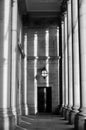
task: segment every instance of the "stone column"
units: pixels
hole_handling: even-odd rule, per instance
[[[73,33],[72,36],[73,43],[72,41],[73,46],[72,44],[73,50],[73,109],[70,114],[70,121],[68,121],[72,124],[74,123],[74,119],[76,114],[77,113],[80,106],[80,74],[79,70],[80,72],[79,65],[79,37],[78,22],[78,0],[73,0],[71,1],[72,13],[72,28],[73,26],[72,31]]]
[[[61,29],[62,41],[62,109],[64,108],[64,21],[62,21],[61,24]],[[63,114],[63,110],[62,110],[62,114]]]
[[[19,56],[19,61],[18,65],[19,73],[19,112],[20,116],[22,113],[21,108],[21,104],[22,103],[21,100],[22,102],[21,97],[22,93],[21,95],[22,91],[21,92],[22,80],[21,76],[22,68],[22,58],[20,53]]]
[[[78,115],[76,116],[75,125],[75,129],[81,130],[85,130],[86,128],[83,127],[85,127],[86,113],[86,0],[78,0],[79,4],[78,2],[79,8],[79,38],[80,42],[79,40],[80,50],[80,111]]]
[[[18,9],[17,0],[14,0],[12,6],[12,76],[11,87],[12,85],[11,94],[11,104],[13,113],[15,116],[16,117],[17,112],[16,107],[17,101],[16,103],[17,98],[16,100],[17,86],[17,41],[18,43],[17,36],[17,19],[18,15],[17,17],[18,11]]]
[[[24,62],[24,114],[27,115],[28,115],[28,111],[27,100],[27,33],[25,33],[24,38],[24,55],[25,53]]]
[[[67,12],[65,12],[64,15],[64,69],[65,67],[64,72],[64,85],[65,83],[64,88],[64,111],[65,109],[64,113],[65,119],[66,117],[66,112],[68,104],[68,55],[67,48],[68,50],[67,43]]]
[[[58,99],[58,104],[57,102],[58,108],[57,107],[58,111],[60,107],[60,69],[59,71],[60,67],[60,59],[58,59],[57,64],[58,72],[56,73],[58,73],[57,77],[58,85],[57,84],[58,90],[58,97],[57,95]],[[61,28],[57,27],[57,54],[58,58],[60,55],[59,51],[60,47],[59,42],[59,35],[60,29]]]
[[[72,80],[73,82],[72,75],[72,26],[71,11],[71,0],[68,0],[67,3],[67,21],[68,25],[67,23],[68,27],[67,36],[68,44],[67,42],[68,46],[68,105],[67,118],[69,121],[69,114],[71,110],[71,108],[73,104],[73,84]]]
[[[11,6],[11,0],[1,0],[0,3],[0,130],[7,130],[11,129],[14,130],[13,125],[13,117],[11,107],[11,83],[10,85],[11,79],[11,11],[12,13]]]

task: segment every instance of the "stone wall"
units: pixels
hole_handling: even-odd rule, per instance
[[[58,59],[54,57],[58,56],[57,55],[57,27],[56,25],[54,26],[49,26],[49,28],[48,29],[45,27],[41,27],[35,28],[37,27],[32,28],[28,28],[27,34],[28,36],[28,45],[27,49],[28,53],[28,75],[27,79],[28,89],[27,94],[28,92],[28,99],[29,111],[30,113],[34,113],[37,106],[35,106],[35,100],[38,100],[36,99],[35,98],[35,92],[33,92],[38,90],[35,90],[34,83],[34,79],[37,78],[37,87],[42,87],[46,86],[46,79],[44,79],[41,75],[41,71],[40,71],[45,65],[46,67],[46,57],[45,59],[46,53],[46,39],[45,41],[46,34],[46,30],[50,30],[49,31],[49,56],[54,58],[49,60],[49,73],[48,71],[49,77],[49,86],[52,87],[52,111],[54,112],[58,104],[58,92],[59,88],[58,83]],[[41,58],[37,60],[37,77],[34,77],[34,63],[35,59],[34,54],[34,34],[36,33],[38,37],[37,55],[37,57],[40,57]]]

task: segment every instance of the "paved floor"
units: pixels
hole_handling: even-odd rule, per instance
[[[74,126],[68,124],[68,121],[64,120],[64,118],[60,116],[54,115],[38,115],[36,116],[28,116],[30,117],[23,116],[21,117],[21,121],[20,125],[16,127],[16,130],[74,130]]]

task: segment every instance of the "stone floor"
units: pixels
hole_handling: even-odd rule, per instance
[[[30,116],[26,117],[28,116],[23,116],[21,117],[21,121],[19,125],[17,126],[15,130],[74,130],[74,126],[69,124],[68,125],[68,121],[64,120],[64,118],[60,116],[54,115],[45,115],[41,114],[43,115]]]

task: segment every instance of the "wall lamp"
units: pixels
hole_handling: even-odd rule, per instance
[[[48,76],[48,73],[45,67],[43,67],[41,71],[41,74],[44,79]]]

